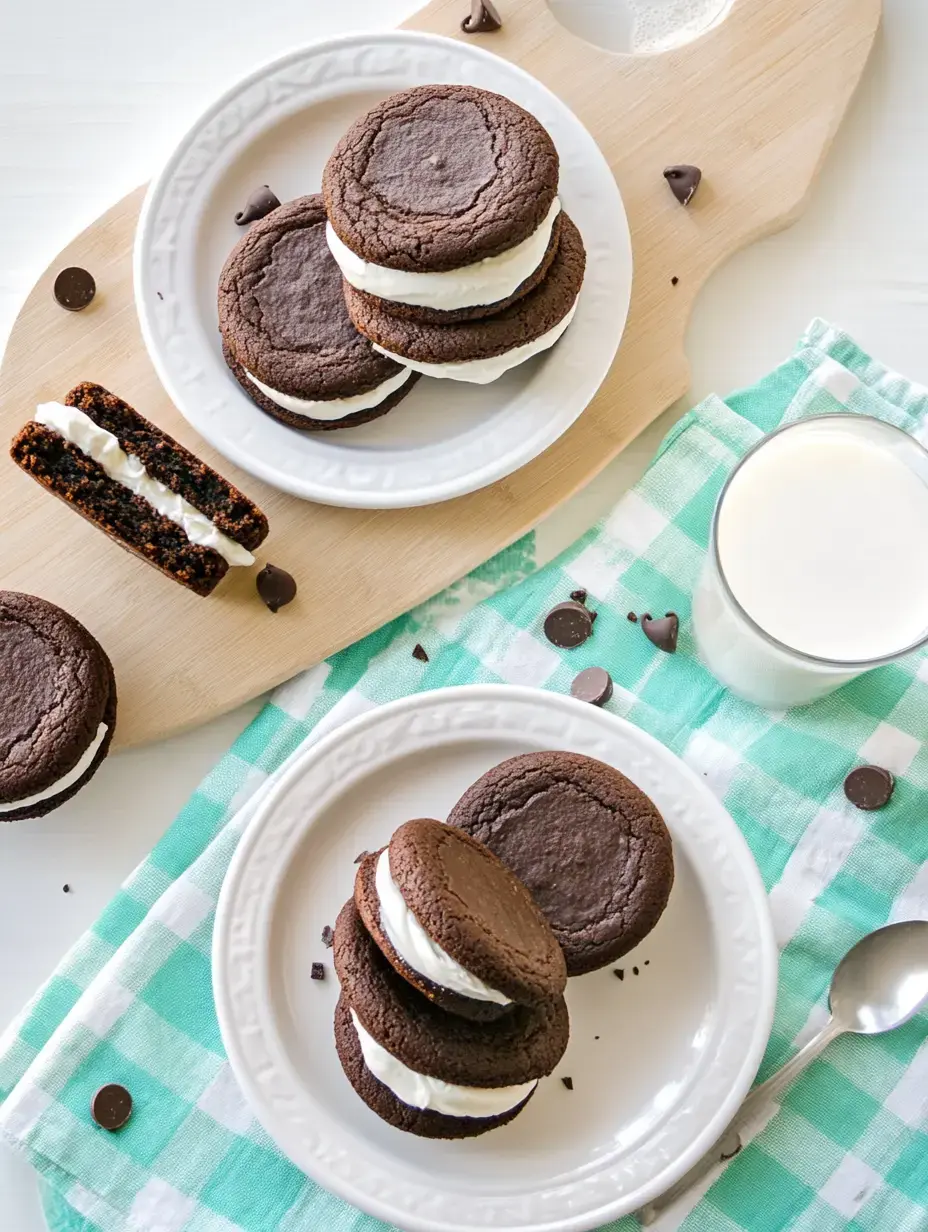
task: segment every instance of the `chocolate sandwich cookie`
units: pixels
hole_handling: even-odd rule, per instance
[[[429,1137],[469,1137],[512,1119],[532,1094],[537,1080],[553,1071],[568,1043],[569,1021],[565,1002],[561,996],[538,1007],[519,1006],[493,1023],[477,1023],[444,1011],[422,996],[390,966],[366,930],[353,900],[349,900],[336,920],[333,956],[343,995],[336,1016],[336,1041],[343,1068],[362,1098],[386,1120],[400,1128]]]
[[[567,977],[564,959],[554,934],[526,888],[492,852],[464,832],[430,819],[417,819],[400,826],[385,849],[365,857],[356,876],[355,902],[366,927],[393,968],[438,1006],[476,1020],[493,1020],[516,1004],[539,1005],[563,994]]]
[[[231,567],[254,564],[253,552],[268,534],[268,521],[260,509],[235,487],[121,399],[97,385],[85,382],[72,389],[63,403],[41,403],[34,418],[14,437],[10,453],[17,465],[121,545],[199,595],[208,596]]]
[[[569,975],[579,975],[606,965],[636,946],[654,927],[666,906],[674,878],[671,837],[655,805],[632,782],[611,766],[579,754],[552,751],[524,755],[502,762],[476,782],[453,808],[448,820],[491,848],[529,888],[563,948]]]
[[[579,231],[567,215],[562,216],[560,242],[547,275],[536,288],[494,317],[451,324],[432,324],[393,314],[386,303],[358,295],[350,286],[345,288],[345,299],[354,325],[374,343],[376,349],[424,374],[482,384],[493,381],[509,369],[554,346],[572,321],[585,270],[585,250]]]
[[[65,611],[35,596],[0,590],[0,823],[44,816],[72,797],[90,780],[108,753],[115,725],[117,702],[114,672],[106,654],[87,629]]]
[[[557,152],[547,132],[532,115],[500,95],[466,85],[424,85],[391,96],[355,122],[336,147],[323,172],[323,193],[329,218],[328,241],[348,283],[360,291],[415,309],[444,313],[470,309],[491,313],[530,289],[551,248],[560,208],[557,193],[559,168]]]
[[[290,201],[253,225],[229,256],[219,279],[218,307],[224,358],[241,387],[264,412],[289,426],[304,431],[326,431],[359,425],[385,414],[409,393],[418,377],[410,369],[376,352],[352,325],[344,301],[341,276],[325,242],[325,213],[319,193]]]

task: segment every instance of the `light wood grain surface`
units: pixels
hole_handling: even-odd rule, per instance
[[[630,217],[636,268],[631,314],[619,355],[599,394],[575,426],[537,461],[492,488],[441,506],[401,511],[356,511],[304,504],[238,473],[199,440],[162,393],[141,344],[132,300],[131,249],[141,190],[122,201],[64,250],[38,282],[14,325],[0,377],[0,426],[10,438],[41,399],[60,397],[79,379],[95,379],[123,395],[255,497],[272,520],[265,556],[294,571],[301,585],[297,601],[274,618],[254,599],[252,574],[236,570],[206,602],[188,594],[113,545],[1,458],[0,577],[4,586],[40,594],[66,607],[94,631],[115,661],[121,701],[117,743],[134,745],[203,722],[316,662],[438,590],[532,526],[596,474],[627,442],[686,389],[689,374],[682,339],[693,300],[712,270],[735,250],[797,217],[866,62],[879,20],[879,0],[738,0],[726,21],[692,45],[658,57],[625,57],[598,50],[563,31],[541,0],[509,0],[503,31],[482,37],[484,46],[519,63],[559,94],[594,133],[615,173]],[[63,314],[50,295],[54,273],[65,264],[82,264],[94,271],[101,293],[83,314]],[[678,207],[660,176],[663,166],[681,160],[702,166],[705,180],[688,211]],[[460,0],[436,0],[405,24],[412,28],[459,36]]]

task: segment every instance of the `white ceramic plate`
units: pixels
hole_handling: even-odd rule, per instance
[[[596,143],[570,110],[540,83],[515,66],[475,46],[435,36],[398,31],[336,39],[305,47],[261,68],[232,88],[196,122],[150,187],[140,217],[134,260],[136,302],[144,340],[163,386],[189,422],[224,455],[254,475],[294,495],[330,504],[365,507],[398,507],[438,502],[488,485],[530,461],[567,430],[592,398],[612,363],[624,326],[630,299],[632,260],[627,218],[615,180]],[[242,233],[232,219],[256,184],[268,182],[282,200],[319,190],[322,168],[338,138],[358,115],[395,90],[430,82],[475,84],[507,95],[536,115],[551,133],[561,157],[561,200],[581,230],[588,252],[587,274],[575,321],[554,350],[485,387],[424,378],[398,408],[371,424],[334,433],[302,434],[267,417],[246,397],[223,363],[217,326],[216,291],[220,268]]]
[[[562,1232],[595,1228],[636,1208],[681,1176],[723,1128],[750,1087],[768,1037],[775,999],[777,960],[763,884],[736,824],[700,779],[662,745],[624,720],[572,699],[526,688],[480,685],[416,695],[353,719],[300,754],[258,811],[232,862],[219,902],[213,951],[214,990],[222,1037],[235,1073],[259,1120],[286,1154],[321,1185],[389,1223],[418,1232],[468,1232],[484,1228]],[[565,1057],[522,1115],[508,1126],[471,1141],[428,1142],[383,1124],[356,1096],[336,1061],[332,1025],[338,985],[319,936],[352,891],[357,852],[382,846],[400,822],[421,815],[443,818],[471,781],[507,756],[551,748],[579,751],[618,766],[656,801],[674,837],[676,877],[668,909],[647,941],[617,964],[626,974],[621,983],[609,968],[569,982],[571,1040]],[[313,960],[327,963],[326,981],[308,979]],[[557,1079],[572,1076],[572,1093]]]

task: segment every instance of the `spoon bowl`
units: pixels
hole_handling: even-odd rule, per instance
[[[928,1002],[928,921],[914,920],[885,926],[865,936],[842,959],[833,976],[829,1000],[834,1021],[838,1030],[868,1035],[888,1031],[904,1024]]]

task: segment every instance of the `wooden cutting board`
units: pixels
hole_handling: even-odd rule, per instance
[[[0,456],[0,586],[38,594],[68,609],[93,631],[113,659],[121,698],[117,745],[140,744],[208,720],[340,649],[434,593],[521,535],[587,482],[645,426],[686,391],[689,373],[682,342],[691,306],[710,272],[738,248],[793,221],[800,212],[866,63],[879,21],[881,0],[737,0],[725,22],[690,45],[659,56],[626,56],[600,50],[564,31],[541,0],[498,0],[504,29],[476,37],[488,49],[517,63],[560,95],[592,132],[612,167],[624,198],[633,237],[635,277],[629,322],[616,361],[594,401],[570,431],[531,465],[486,490],[441,505],[406,510],[368,511],[310,505],[275,491],[235,469],[198,438],[163,393],[142,345],[133,302],[131,259],[135,227],[144,189],[129,195],[73,241],[38,280],[14,326],[0,373],[0,439],[10,439],[40,401],[60,397],[80,379],[94,379],[122,395],[256,498],[271,520],[266,557],[291,569],[300,582],[298,599],[275,617],[255,600],[253,571],[234,569],[210,599],[199,599],[119,549]],[[78,315],[61,311],[51,294],[54,276],[66,264],[92,270],[100,292],[91,307]],[[434,0],[405,25],[459,39],[469,0]],[[703,184],[688,210],[677,205],[660,174],[665,164],[691,162],[704,169]]]

